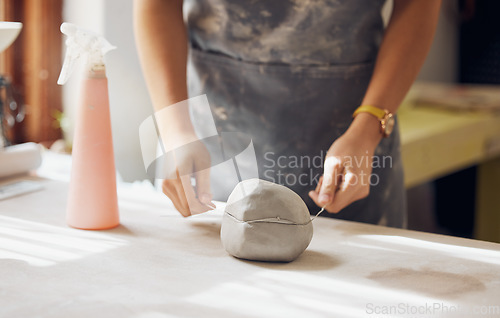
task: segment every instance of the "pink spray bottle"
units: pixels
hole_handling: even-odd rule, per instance
[[[63,66],[58,81],[59,86],[65,84],[72,72],[78,60],[82,58],[86,61],[84,77],[81,84],[80,95],[76,117],[72,156],[72,165],[67,208],[67,223],[72,227],[90,230],[99,230],[112,228],[119,225],[115,167],[110,117],[108,90],[104,61],[104,55],[115,47],[102,37],[92,32],[84,30],[70,23],[62,23],[61,32],[68,36],[66,43],[67,49]]]

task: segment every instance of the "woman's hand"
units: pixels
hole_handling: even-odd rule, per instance
[[[185,217],[210,210],[216,206],[211,202],[212,198],[210,187],[210,176],[211,158],[209,152],[203,142],[198,139],[195,134],[177,133],[171,139],[175,140],[175,145],[167,143],[166,149],[173,149],[170,153],[174,155],[169,158],[174,160],[165,160],[164,164],[169,165],[163,169],[167,175],[162,184],[162,190],[170,199],[173,203],[176,209]],[[194,187],[191,182],[193,176],[197,184]]]
[[[423,0],[419,1],[395,0],[391,17],[378,53],[375,68],[364,98],[361,105],[382,105],[392,113],[396,113],[397,109],[417,75],[431,46],[438,19],[441,0]],[[351,203],[369,195],[369,183],[364,185],[361,181],[368,181],[371,173],[372,157],[375,149],[381,138],[380,125],[376,118],[366,113],[360,113],[353,121],[346,133],[334,142],[328,152],[325,164],[324,174],[315,191],[308,193],[318,206],[323,207],[330,212],[336,213]]]
[[[186,70],[188,50],[188,36],[182,13],[183,0],[134,0],[134,29],[138,52],[144,75],[156,114],[158,123],[166,151],[173,151],[174,156],[163,161],[167,166],[168,174],[159,177],[164,180],[162,186],[163,191],[172,201],[177,210],[184,216],[203,212],[210,209],[207,204],[212,207],[209,176],[210,157],[206,148],[198,139],[192,128],[187,103],[180,107],[164,112],[163,109],[182,101],[187,100],[188,96],[186,81]],[[191,185],[191,176],[196,178],[196,188]]]
[[[355,119],[347,131],[334,142],[327,153],[324,165],[324,173],[314,191],[310,191],[309,195],[319,207],[324,207],[329,212],[334,213],[338,212],[353,202],[368,196],[370,187],[370,179],[372,171],[372,163],[374,151],[382,136],[380,132],[380,123],[374,116],[364,113],[360,113]]]

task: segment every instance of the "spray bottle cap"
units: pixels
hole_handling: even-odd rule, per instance
[[[106,53],[116,48],[116,47],[112,45],[103,37],[93,32],[81,28],[73,24],[65,22],[61,24],[60,31],[68,37],[65,43],[67,47],[66,53],[62,69],[57,83],[61,85],[65,84],[73,72],[76,65],[77,60],[82,57],[86,58],[88,65],[103,65],[104,63],[103,58]]]

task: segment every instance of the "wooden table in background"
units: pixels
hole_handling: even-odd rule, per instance
[[[467,112],[457,112],[429,107],[417,107],[409,103],[405,103],[398,112],[402,143],[402,153],[405,175],[405,183],[408,188],[430,181],[473,165],[478,165],[477,191],[475,221],[475,238],[495,242],[500,242],[500,115]]]

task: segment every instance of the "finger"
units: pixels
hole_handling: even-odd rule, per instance
[[[176,195],[177,194],[180,199],[184,209],[185,209],[186,213],[180,213],[184,216],[187,217],[192,215],[192,210],[191,212],[189,201],[188,203],[188,198],[184,189],[184,184],[183,186],[182,181],[180,181],[175,184]]]
[[[340,159],[334,156],[329,156],[325,161],[324,169],[323,180],[319,193],[319,200],[320,204],[324,205],[328,205],[332,200],[334,196],[337,185],[336,181],[339,173],[341,173],[340,170],[341,164]]]
[[[210,201],[212,200],[212,196],[210,186],[210,169],[206,169],[204,170],[200,170],[195,173],[196,183],[196,188],[197,196],[200,202],[206,205],[214,204]]]
[[[170,199],[176,209],[184,216],[189,216],[190,213],[186,198],[183,196],[179,196],[177,189],[176,183],[180,184],[180,180],[178,181],[165,179],[162,184],[162,190],[165,195]]]
[[[188,175],[190,174],[189,167],[192,167],[192,163],[188,160],[181,160],[178,158],[182,158],[182,151],[178,150],[173,153],[175,165],[175,177],[174,182],[172,182],[175,192],[175,197],[177,197],[180,205],[182,206],[182,211],[178,209],[185,218],[191,215],[191,211],[189,206],[188,199],[184,190],[184,186],[182,181],[181,176]]]
[[[323,177],[322,175],[319,179],[318,183],[315,189],[315,192],[319,193],[321,186],[323,182]]]
[[[181,203],[183,207],[187,212],[182,215],[186,217],[191,215],[191,211],[189,206],[188,197],[186,196],[186,192],[184,191],[184,187],[181,176],[183,175],[181,173],[177,168],[176,173],[176,182],[174,183],[176,192],[178,197],[180,198]]]
[[[356,189],[360,185],[356,184],[356,180],[357,176],[352,172],[348,170],[345,174],[345,177],[342,184],[340,185],[335,197],[331,203],[328,207],[328,211],[335,213],[337,213],[350,204],[356,200]]]
[[[193,187],[191,183],[191,177],[188,175],[180,176],[182,184],[182,189],[179,189],[179,191],[183,192],[186,198],[191,214],[198,214],[210,210],[210,207],[202,203],[196,198],[196,194]]]
[[[334,211],[332,204],[325,205],[319,202],[319,193],[315,191],[311,191],[308,193],[311,198],[318,207],[322,208],[324,207],[327,212],[332,213],[336,213],[339,211]],[[332,201],[335,201],[335,197],[334,200]]]
[[[322,207],[319,202],[319,193],[316,191],[309,191],[308,196],[309,194],[309,196],[314,202],[317,206]]]

